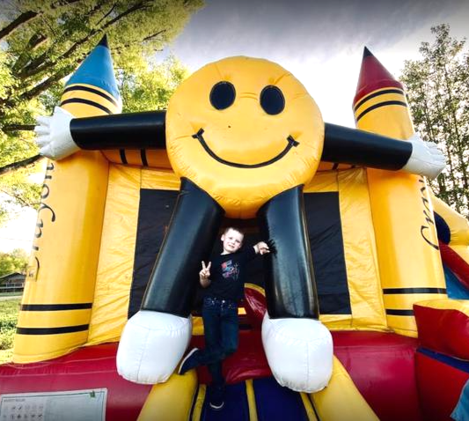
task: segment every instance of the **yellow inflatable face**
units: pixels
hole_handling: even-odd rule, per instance
[[[316,170],[322,153],[324,133],[324,124],[317,105],[299,81],[279,65],[266,60],[243,57],[232,57],[207,65],[192,75],[177,89],[169,104],[166,120],[166,138],[168,154],[174,171],[180,176],[188,178],[208,193],[225,209],[227,216],[235,218],[251,218],[265,202],[285,190],[309,182]]]

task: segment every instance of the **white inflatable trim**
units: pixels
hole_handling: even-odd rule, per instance
[[[410,173],[422,175],[430,178],[431,179],[435,178],[442,172],[446,165],[446,159],[443,153],[439,149],[435,143],[423,141],[418,134],[415,134],[407,140],[412,144],[412,153],[407,163],[402,169]]]
[[[46,117],[42,116],[37,118],[37,124],[34,130],[37,136],[36,141],[37,144],[40,149],[40,154],[47,157],[55,160],[59,160],[69,156],[76,152],[80,149],[73,140],[70,129],[70,121],[74,118],[72,114],[60,107],[55,107],[54,114],[50,117]]]
[[[290,318],[280,319],[270,319],[266,312],[262,326],[262,339],[268,362],[274,376],[279,384],[298,392],[314,393],[324,389],[327,385],[332,375],[333,357],[333,345],[331,333],[319,320]]]
[[[192,318],[186,318],[164,313],[141,310],[128,320],[121,337],[116,358],[118,373],[127,380],[141,384],[150,384],[163,383],[171,376],[182,357],[190,341],[192,332]]]

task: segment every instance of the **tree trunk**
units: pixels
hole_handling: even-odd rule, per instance
[[[20,168],[26,167],[46,157],[39,155],[35,155],[35,156],[28,158],[24,160],[9,164],[3,167],[0,167],[0,175],[17,170]]]

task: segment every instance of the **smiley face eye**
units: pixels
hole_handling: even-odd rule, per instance
[[[260,98],[260,102],[261,106],[266,113],[270,115],[276,115],[282,112],[285,106],[285,99],[282,92],[278,87],[271,85],[264,87],[261,93]]]
[[[214,85],[210,93],[210,101],[214,108],[218,110],[222,110],[227,108],[232,105],[234,101],[236,96],[236,92],[234,87],[231,83],[226,81],[222,81]]]

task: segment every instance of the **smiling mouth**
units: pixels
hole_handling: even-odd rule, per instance
[[[287,144],[284,150],[276,156],[270,160],[259,163],[253,164],[245,164],[228,161],[223,159],[218,156],[210,149],[205,140],[203,136],[204,130],[201,128],[196,134],[192,135],[193,138],[198,139],[200,143],[207,153],[213,158],[217,161],[225,165],[231,166],[239,168],[257,168],[269,165],[279,160],[289,152],[292,147],[297,147],[299,144],[290,134],[287,139]]]

